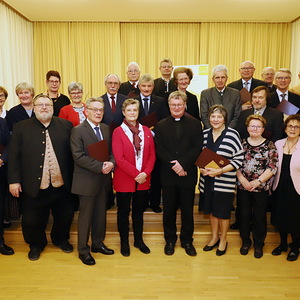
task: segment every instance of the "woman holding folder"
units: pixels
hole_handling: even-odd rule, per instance
[[[124,256],[130,256],[129,235],[129,221],[130,205],[132,201],[132,217],[134,236],[134,246],[139,249],[142,253],[149,254],[150,250],[145,244],[142,237],[143,231],[143,214],[148,204],[148,196],[150,185],[150,181],[151,173],[153,169],[155,160],[155,151],[153,138],[151,132],[147,127],[142,125],[137,121],[139,112],[139,101],[134,99],[126,99],[122,106],[122,111],[125,118],[122,124],[114,130],[112,141],[112,149],[116,162],[113,181],[114,188],[116,192],[118,209],[117,216],[117,221],[121,242],[121,254]]]
[[[236,185],[236,170],[241,166],[243,158],[243,151],[238,132],[231,128],[225,126],[227,119],[227,112],[223,105],[213,105],[208,112],[208,118],[212,127],[203,131],[204,137],[203,147],[206,147],[225,158],[229,160],[229,164],[223,167],[212,167],[208,166],[204,168],[200,168],[201,177],[200,178],[200,193],[199,210],[210,215],[210,220],[212,231],[212,236],[210,242],[202,249],[205,251],[210,251],[217,247],[216,255],[220,256],[225,254],[227,249],[227,233],[231,214],[232,204],[234,198]]]

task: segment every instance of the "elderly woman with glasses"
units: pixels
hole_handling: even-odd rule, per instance
[[[246,124],[249,137],[243,140],[242,144],[245,156],[241,167],[237,172],[238,183],[237,196],[237,200],[239,208],[239,216],[240,234],[242,241],[242,246],[239,251],[243,255],[247,255],[252,243],[250,236],[252,229],[254,245],[254,258],[261,258],[263,255],[263,249],[264,243],[267,233],[267,220],[266,216],[268,203],[268,197],[272,183],[271,179],[277,170],[278,156],[274,143],[266,139],[262,136],[266,125],[266,121],[261,115],[249,115],[246,121]]]
[[[68,120],[74,125],[72,126],[76,126],[83,122],[86,118],[85,109],[85,104],[82,102],[83,98],[82,99],[83,93],[83,87],[81,83],[77,82],[71,82],[68,87],[68,92],[72,103],[61,108],[58,116],[61,118]]]
[[[278,171],[275,177],[273,188],[274,192],[274,202],[272,214],[272,222],[278,229],[280,236],[280,245],[272,251],[272,255],[278,256],[283,252],[287,251],[288,247],[287,238],[288,234],[291,234],[292,240],[291,249],[287,257],[287,261],[296,261],[299,255],[300,229],[300,145],[299,137],[300,133],[300,115],[298,114],[288,116],[284,123],[286,138],[276,141],[275,143],[278,153],[279,160]]]

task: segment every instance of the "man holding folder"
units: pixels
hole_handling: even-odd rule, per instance
[[[80,201],[78,223],[78,247],[79,257],[84,264],[89,265],[95,265],[95,260],[91,255],[88,243],[90,231],[92,243],[91,252],[98,252],[107,255],[114,254],[114,251],[106,247],[103,242],[105,237],[106,225],[106,205],[108,192],[111,187],[111,173],[115,162],[112,154],[107,155],[111,140],[110,129],[107,125],[100,123],[103,117],[104,103],[102,98],[89,98],[86,103],[86,111],[87,119],[82,123],[72,129],[71,138],[71,148],[74,161],[74,172],[72,188],[72,193],[77,194]],[[97,159],[93,154],[92,150],[98,147],[100,154]]]

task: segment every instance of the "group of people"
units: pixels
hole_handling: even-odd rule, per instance
[[[33,85],[25,82],[17,85],[16,93],[21,103],[6,112],[3,105],[8,95],[6,89],[0,86],[0,154],[1,193],[0,204],[0,253],[6,255],[14,254],[13,249],[4,243],[3,224],[3,209],[8,185],[11,196],[21,198],[23,235],[30,248],[28,255],[30,260],[38,260],[47,243],[45,229],[51,211],[53,218],[51,237],[52,243],[66,253],[73,252],[73,247],[69,242],[69,233],[76,205],[75,194],[79,200],[78,233],[78,247],[79,259],[86,265],[96,264],[91,252],[111,255],[115,252],[104,244],[106,228],[106,209],[114,204],[114,189],[117,201],[117,224],[120,237],[120,251],[123,256],[130,256],[129,233],[129,216],[132,209],[132,223],[135,247],[145,254],[152,252],[143,240],[143,214],[147,207],[158,213],[162,211],[160,204],[163,198],[163,223],[166,255],[174,255],[177,238],[176,214],[179,207],[181,211],[180,243],[190,257],[198,254],[193,244],[194,221],[193,211],[198,172],[195,162],[204,148],[208,148],[229,162],[223,166],[209,165],[200,169],[199,187],[200,191],[199,210],[210,216],[212,237],[203,250],[210,251],[217,247],[216,256],[225,255],[228,246],[227,235],[234,199],[237,198],[235,228],[239,228],[242,242],[240,253],[246,256],[252,244],[251,231],[254,245],[254,256],[261,259],[267,231],[266,215],[270,198],[272,202],[272,222],[279,230],[281,241],[272,254],[277,256],[288,249],[288,233],[292,236],[291,250],[286,258],[290,261],[296,260],[299,254],[300,228],[298,223],[300,211],[300,188],[296,178],[300,171],[300,114],[300,96],[287,90],[292,77],[289,69],[281,69],[276,72],[270,67],[264,69],[262,75],[263,81],[253,78],[255,68],[252,62],[243,62],[240,67],[241,79],[226,85],[229,73],[225,65],[218,65],[212,69],[212,79],[216,86],[202,91],[199,108],[197,97],[186,90],[193,77],[192,69],[180,67],[173,70],[171,59],[163,59],[160,64],[161,78],[153,79],[150,74],[140,75],[139,65],[134,62],[129,63],[127,72],[128,81],[122,83],[116,74],[108,74],[104,81],[107,93],[97,98],[93,97],[84,102],[82,84],[74,81],[68,85],[69,98],[58,91],[62,80],[58,71],[49,71],[46,75],[47,92],[35,96]],[[285,102],[292,106],[288,118],[278,107]]]

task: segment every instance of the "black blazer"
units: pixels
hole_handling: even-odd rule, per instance
[[[258,79],[252,78],[250,89],[250,91],[251,93],[253,89],[259,86],[267,86],[267,83],[263,81]],[[242,79],[238,79],[240,80],[234,81],[232,82],[227,85],[229,87],[234,88],[238,90],[240,90],[244,87],[243,84]]]
[[[100,97],[103,98],[104,102],[104,115],[102,120],[102,124],[103,123],[109,126],[113,121],[115,123],[120,126],[123,121],[124,117],[122,113],[122,107],[123,103],[128,97],[122,94],[118,93],[116,94],[117,98],[115,99],[116,103],[116,108],[115,112],[112,111],[110,103],[107,95],[106,93]]]
[[[300,108],[300,95],[293,93],[288,91],[288,101],[290,102],[299,108]],[[270,107],[275,108],[279,105],[280,101],[277,92],[275,91],[270,94],[270,101],[268,105]],[[299,111],[296,113],[300,113],[300,109]]]
[[[161,183],[163,187],[171,187],[177,184],[182,187],[191,188],[195,187],[197,180],[197,168],[194,164],[201,151],[203,140],[202,125],[198,120],[189,117],[183,116],[180,121],[176,121],[171,115],[157,123],[155,130],[155,140],[157,157],[161,162],[161,170],[160,174],[161,178]],[[187,176],[179,177],[172,169],[173,164],[169,162],[173,160],[178,160],[178,161],[187,173]]]
[[[2,153],[0,150],[0,158],[5,162],[3,163],[7,163],[7,154],[8,150],[7,148],[9,141],[10,137],[10,133],[7,125],[7,121],[4,119],[0,117],[0,145],[5,148],[4,149]]]
[[[131,92],[132,92],[136,95],[139,95],[140,94],[140,90],[138,86],[138,85],[137,83],[135,88],[134,89],[129,81],[128,80],[127,82],[123,82],[120,86],[119,91],[118,89],[118,93],[125,95],[127,95]]]
[[[13,127],[14,124],[20,121],[25,120],[30,118],[23,106],[20,104],[15,106],[8,111],[6,116],[5,119],[7,120],[7,124],[10,132],[12,131]],[[35,115],[33,111],[31,117],[34,117]]]
[[[158,78],[154,80],[154,87],[153,94],[157,96],[161,97],[167,100],[168,100],[169,94],[172,92],[177,90],[177,87],[175,83],[174,78],[171,78],[168,84],[168,92],[167,89],[166,83],[162,78]]]
[[[262,116],[266,119],[267,122],[264,133],[261,135],[268,139],[274,142],[284,137],[283,114],[283,113],[275,109],[268,107],[267,106]],[[249,135],[245,123],[248,116],[254,113],[254,108],[250,108],[241,112],[239,119],[238,118],[237,128],[236,128],[240,135],[242,139],[247,138]]]
[[[36,197],[40,188],[44,162],[44,157],[46,142],[45,127],[35,118],[29,118],[31,119],[21,121],[15,124],[9,146],[8,165],[8,180],[9,184],[16,183],[20,183],[22,187],[23,192],[32,197]],[[62,175],[66,189],[70,191],[71,187],[73,168],[73,162],[70,147],[70,138],[71,130],[73,126],[72,123],[64,119],[53,116],[51,122],[47,128],[50,136],[53,148],[55,152]]]
[[[149,110],[149,114],[155,111],[157,114],[158,120],[164,119],[165,118],[169,116],[170,114],[168,106],[167,101],[161,97],[156,96],[152,94],[150,97],[150,103]],[[144,112],[143,102],[141,98],[141,95],[140,95],[134,99],[140,100],[139,101],[140,103],[139,114],[139,120],[145,116],[145,110]]]
[[[186,111],[195,118],[199,120],[200,120],[200,114],[198,101],[197,96],[187,91],[186,90],[187,100],[187,107]]]

